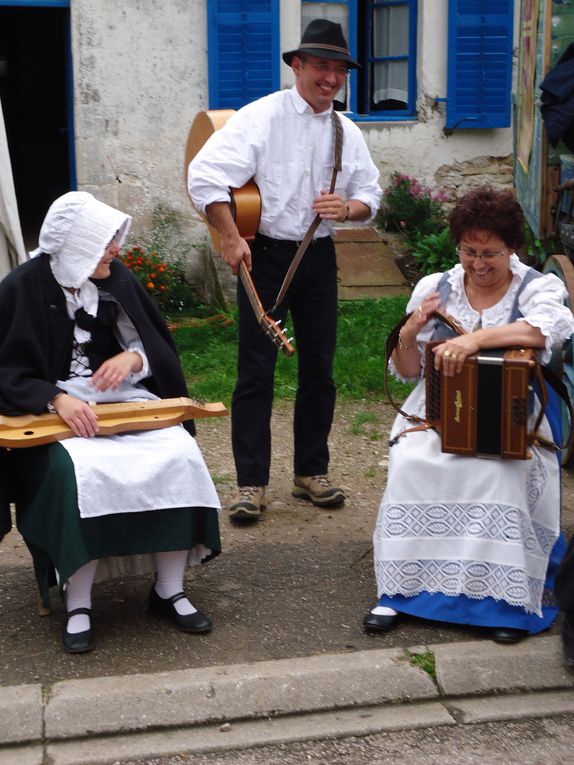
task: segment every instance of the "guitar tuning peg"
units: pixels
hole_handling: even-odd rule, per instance
[[[274,322],[279,326],[282,324],[282,320],[280,319],[278,319]]]

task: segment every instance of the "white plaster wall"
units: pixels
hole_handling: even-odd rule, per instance
[[[437,104],[436,98],[447,96],[447,56],[448,0],[419,0],[417,77],[418,97],[417,102],[418,120],[409,122],[387,123],[365,123],[361,125],[374,160],[381,170],[381,183],[386,184],[393,170],[399,170],[432,185],[436,171],[442,166],[467,161],[486,156],[505,157],[512,153],[512,128],[485,130],[461,129],[446,137],[444,133],[446,104]]]
[[[206,0],[84,0],[72,0],[72,38],[75,91],[75,119],[78,186],[133,215],[135,231],[147,224],[155,204],[164,203],[183,214],[191,241],[205,239],[205,228],[190,207],[183,179],[183,154],[189,128],[196,113],[208,107]],[[383,186],[396,168],[432,185],[438,167],[485,156],[503,157],[512,153],[512,130],[459,130],[450,136],[444,136],[444,106],[436,106],[435,99],[446,95],[447,43],[447,0],[420,0],[418,31],[418,120],[392,123],[360,123],[375,162],[380,167]],[[281,51],[296,48],[300,39],[300,0],[281,0]],[[281,63],[281,87],[289,87],[293,80],[289,67]]]
[[[158,203],[166,204],[184,214],[191,224],[193,218],[184,183],[183,156],[188,132],[194,115],[207,107],[207,42],[205,2],[190,0],[73,0],[71,8],[78,188],[92,192],[99,198],[133,215],[135,228],[146,226],[151,212]]]

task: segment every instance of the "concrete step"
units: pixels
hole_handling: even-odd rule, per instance
[[[334,239],[337,257],[339,292],[339,299],[343,300],[373,298],[410,294],[411,288],[396,264],[396,259],[405,252],[403,240],[400,235],[389,232],[380,232],[373,227],[345,226],[337,228]]]

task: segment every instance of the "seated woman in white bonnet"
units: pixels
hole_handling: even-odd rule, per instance
[[[194,607],[182,590],[187,564],[204,562],[220,552],[217,494],[195,440],[193,423],[157,430],[93,438],[98,430],[97,416],[87,402],[117,402],[186,396],[187,389],[172,337],[156,307],[127,268],[116,259],[132,218],[83,192],[69,192],[55,201],[46,215],[33,259],[14,270],[0,284],[0,414],[11,415],[56,411],[78,437],[48,445],[0,452],[0,516],[8,498],[15,500],[17,525],[32,554],[37,581],[45,606],[49,605],[49,587],[57,582],[65,598],[67,617],[62,640],[66,649],[74,654],[92,649],[91,591],[96,575],[101,578],[133,572],[156,571],[147,604],[148,612],[166,618],[184,632],[207,632],[212,626],[209,618]],[[6,532],[5,513],[0,520],[0,533]]]

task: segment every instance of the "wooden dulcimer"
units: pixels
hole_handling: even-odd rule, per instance
[[[243,187],[230,189],[231,208],[240,236],[248,242],[253,241],[259,224],[261,209],[261,200],[258,187],[251,178]],[[238,273],[260,326],[276,347],[288,356],[293,356],[294,351],[291,340],[280,326],[280,321],[273,320],[264,309],[249,272],[242,260]],[[212,134],[223,126],[234,113],[232,109],[203,111],[197,114],[189,132],[184,159],[184,171],[186,187],[188,166],[197,153]],[[204,214],[200,213],[208,228],[214,248],[216,252],[221,253],[221,244],[219,234]]]
[[[224,416],[228,414],[226,407],[221,402],[213,403],[203,403],[184,397],[177,398],[91,405],[97,415],[99,427],[98,437],[124,432],[159,429],[169,427],[191,419]],[[22,448],[47,444],[74,437],[74,433],[57,414],[45,414],[41,415],[0,416],[0,447]]]

